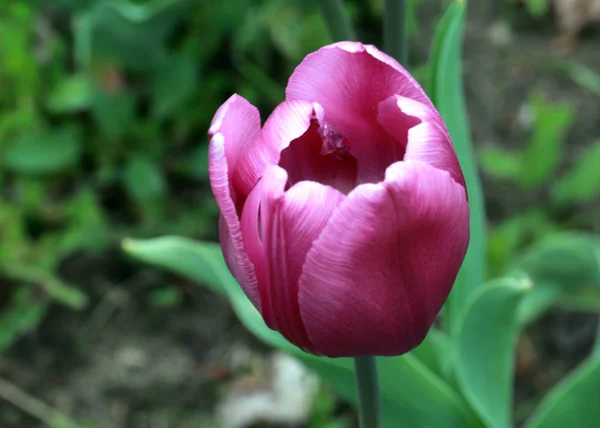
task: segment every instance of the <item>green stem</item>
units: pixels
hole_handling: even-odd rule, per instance
[[[379,392],[376,362],[376,357],[357,357],[354,359],[355,365],[355,373],[358,395],[358,408],[359,412],[360,428],[379,428]]]
[[[384,48],[386,52],[400,62],[406,68],[408,68],[408,44],[406,0],[385,0],[385,6],[383,20],[383,30]]]
[[[335,41],[352,41],[356,40],[356,36],[349,18],[344,7],[342,0],[318,0],[318,2],[330,34]]]

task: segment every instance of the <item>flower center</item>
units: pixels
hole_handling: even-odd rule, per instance
[[[332,187],[346,194],[350,192],[356,185],[358,169],[358,163],[350,151],[350,143],[346,137],[327,124],[321,124],[315,119],[311,123],[307,131],[300,137],[292,142],[281,154],[279,165],[288,172],[288,188],[300,181],[315,181]]]

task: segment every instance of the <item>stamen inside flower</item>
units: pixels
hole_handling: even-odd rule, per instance
[[[358,163],[350,151],[350,143],[346,137],[327,124],[321,124],[317,119],[313,119],[307,131],[300,137],[292,142],[281,154],[279,165],[288,172],[288,188],[300,181],[315,181],[332,187],[346,194],[350,192],[356,185],[358,169]]]

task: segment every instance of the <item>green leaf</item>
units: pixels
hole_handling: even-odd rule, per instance
[[[78,16],[80,35],[78,51],[83,53],[82,57],[90,56],[103,58],[116,59],[118,63],[134,70],[139,70],[143,71],[161,62],[166,56],[166,41],[178,22],[182,19],[193,4],[194,0],[151,0],[142,4],[134,4],[129,1],[114,1],[95,2],[93,6]]]
[[[73,309],[82,310],[87,304],[88,300],[86,295],[75,287],[64,282],[52,273],[41,267],[32,267],[12,264],[2,266],[2,270],[5,275],[18,281],[31,283],[40,287],[54,300]]]
[[[560,204],[574,204],[588,202],[600,194],[600,175],[598,172],[598,165],[600,165],[600,139],[589,147],[579,158],[577,162],[569,171],[553,184],[552,191],[552,196],[555,203]]]
[[[122,244],[127,253],[145,262],[161,266],[227,295],[240,321],[256,336],[270,345],[275,346],[298,357],[308,366],[317,372],[322,379],[332,385],[338,393],[352,402],[356,403],[356,399],[352,359],[335,359],[324,358],[306,354],[288,342],[278,333],[268,328],[259,313],[250,302],[227,268],[217,245],[213,243],[201,243],[182,238],[172,237],[163,237],[145,241],[127,240]],[[395,428],[400,420],[405,427],[442,426],[459,428],[477,426],[477,420],[461,397],[441,379],[432,372],[415,356],[408,354],[399,358],[379,358],[379,368],[382,396],[382,419],[384,428]],[[405,388],[397,385],[411,385]]]
[[[575,233],[563,233],[549,236],[529,248],[517,258],[518,262],[513,265],[513,270],[524,272],[528,275],[533,284],[533,290],[523,299],[519,309],[519,320],[522,325],[527,325],[534,321],[555,305],[563,302],[567,305],[583,307],[576,301],[593,302],[595,296],[600,295],[600,248],[596,238],[588,235]]]
[[[93,116],[99,129],[106,137],[113,138],[117,138],[123,136],[129,129],[132,125],[135,119],[135,97],[129,92],[125,91],[113,93],[107,93],[99,89],[95,92],[93,107]]]
[[[507,278],[495,281],[479,289],[471,298],[457,336],[456,375],[464,396],[485,422],[485,426],[492,428],[505,428],[510,427],[515,349],[518,331],[517,310],[519,301],[530,287],[530,283],[521,278]]]
[[[183,298],[183,294],[178,288],[172,287],[164,287],[154,291],[148,296],[148,301],[150,305],[156,308],[168,308],[176,306],[180,304]]]
[[[525,0],[525,5],[528,11],[532,16],[537,17],[541,17],[548,13],[550,7],[549,0]]]
[[[194,93],[198,85],[198,67],[195,61],[182,57],[175,57],[167,60],[160,66],[154,76],[151,88],[153,114],[160,118],[164,118],[176,112]]]
[[[562,157],[564,138],[568,129],[574,121],[575,116],[573,108],[567,105],[556,105],[545,102],[542,96],[534,95],[531,101],[535,116],[533,127],[533,133],[523,153],[521,182],[526,189],[531,189],[541,185],[548,180],[554,172],[559,162]]]
[[[464,174],[467,186],[471,216],[470,228],[471,232],[470,244],[465,260],[449,298],[444,312],[446,324],[453,335],[469,295],[484,281],[485,255],[485,217],[482,191],[474,158],[465,105],[462,77],[462,68],[461,49],[465,16],[466,0],[455,0],[448,8],[436,29],[431,60],[431,71],[429,95],[444,119],[453,140],[454,146]]]
[[[10,347],[19,337],[35,329],[42,320],[46,313],[48,306],[48,302],[40,299],[37,293],[37,287],[29,284],[16,283],[14,292],[10,293],[10,298],[0,313],[0,352],[4,351]]]
[[[546,212],[540,209],[534,209],[518,215],[512,216],[503,222],[495,226],[491,232],[488,239],[488,268],[492,277],[496,277],[506,272],[509,263],[516,252],[520,250],[522,246],[529,242],[538,240],[542,237],[556,231],[556,227],[547,216]]]
[[[166,185],[161,171],[156,164],[144,156],[139,155],[131,158],[127,163],[123,172],[123,178],[125,186],[130,196],[136,201],[141,202],[158,199],[165,195],[166,189]]]
[[[576,233],[561,233],[549,237],[539,242],[522,254],[518,263],[514,267],[527,273],[531,278],[535,286],[539,282],[545,281],[551,283],[555,283],[566,289],[574,290],[592,287],[597,288],[600,284],[600,257],[597,238],[589,235]]]
[[[567,427],[588,428],[596,428],[600,419],[600,408],[598,399],[600,388],[600,358],[596,357],[589,360],[582,365],[572,374],[565,379],[546,396],[539,406],[536,412],[526,424],[524,428],[563,428]]]
[[[517,154],[498,147],[487,147],[482,149],[479,155],[479,159],[481,164],[481,168],[487,173],[496,178],[507,180],[516,181],[518,180],[521,174],[522,164],[522,158]]]
[[[88,109],[92,105],[94,94],[94,87],[87,75],[81,74],[77,74],[72,76],[67,77],[60,81],[50,94],[46,104],[47,108],[54,113],[73,113]]]
[[[413,355],[433,373],[442,378],[451,381],[448,371],[447,362],[448,361],[447,357],[451,351],[451,345],[449,337],[442,332],[432,327],[424,341],[410,353]]]
[[[57,173],[74,165],[78,162],[81,149],[80,135],[77,129],[73,127],[63,127],[51,131],[35,130],[29,130],[24,132],[14,141],[7,148],[4,155],[4,163],[7,168],[18,173],[34,175],[45,175]]]

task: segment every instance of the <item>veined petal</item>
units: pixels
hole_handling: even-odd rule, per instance
[[[378,122],[378,104],[396,93],[418,101],[433,108],[431,102],[418,84],[403,67],[390,57],[374,47],[356,42],[342,42],[326,46],[307,56],[290,77],[286,91],[286,99],[298,99],[317,102],[323,107],[328,123],[338,132],[346,136],[350,142],[352,155],[358,160],[358,183],[377,182],[382,180],[386,168],[392,163],[404,159],[404,145],[397,142]]]
[[[277,329],[293,343],[305,350],[311,352],[316,352],[306,333],[300,312],[298,300],[298,283],[307,254],[314,241],[330,219],[336,207],[346,198],[342,193],[328,186],[309,181],[304,181],[296,184],[287,191],[278,205],[270,228],[270,232],[266,237],[267,252],[270,267],[274,307],[277,308]]]
[[[261,131],[260,115],[256,107],[251,104],[241,96],[234,94],[218,109],[211,123],[208,133],[210,141],[217,134],[221,134],[223,137],[226,162],[228,170],[228,175],[230,183],[239,162]],[[237,192],[235,188],[231,197],[237,202]],[[240,196],[243,200],[248,193]]]
[[[464,178],[448,132],[440,116],[435,110],[420,102],[398,95],[394,95],[379,104],[379,111],[378,120],[381,126],[396,139],[407,141],[404,159],[409,160],[421,161],[442,170],[448,171],[454,180],[465,187]],[[418,119],[418,124],[408,127],[401,125],[408,118]]]
[[[358,187],[341,203],[309,251],[300,280],[300,310],[309,338],[319,353],[332,357],[367,355],[397,355],[407,352],[422,341],[447,297],[466,252],[469,236],[469,211],[464,188],[450,177],[448,173],[421,162],[408,161],[394,163],[386,172],[385,182],[377,184],[365,184]]]
[[[276,166],[268,166],[263,177],[259,181],[250,194],[244,206],[241,223],[241,227],[243,234],[243,243],[250,260],[256,269],[263,318],[268,326],[273,329],[278,330],[278,324],[275,317],[278,308],[274,306],[273,297],[273,287],[278,285],[272,283],[266,242],[272,234],[271,227],[275,220],[280,199],[283,197],[284,189],[288,177],[284,170]]]
[[[261,133],[255,140],[239,163],[234,179],[236,186],[244,192],[249,192],[264,174],[267,166],[279,164],[281,151],[288,147],[291,142],[304,134],[310,126],[311,118],[315,116],[313,103],[309,102],[296,100],[297,101],[286,101],[277,106],[265,123]]]
[[[431,102],[421,87],[410,74],[395,60],[371,45],[364,45],[358,42],[340,42],[325,46],[317,51],[307,55],[291,76],[286,89],[286,99],[299,99],[318,102],[329,113],[329,109],[345,110],[352,115],[367,109],[361,101],[368,101],[369,106],[377,103],[394,94],[399,94],[432,106]]]
[[[210,182],[214,196],[221,211],[219,225],[220,241],[225,261],[232,274],[238,281],[246,294],[257,309],[261,311],[260,295],[254,267],[250,261],[244,248],[242,234],[236,206],[232,197],[232,189],[230,185],[225,145],[225,136],[217,131],[210,140],[208,157]]]

